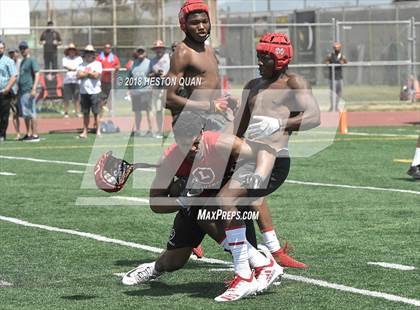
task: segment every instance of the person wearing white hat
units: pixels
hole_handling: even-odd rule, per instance
[[[170,58],[169,53],[166,52],[166,48],[164,42],[161,40],[156,40],[152,48],[156,55],[150,62],[150,70],[149,77],[161,78],[165,76],[168,72],[170,68]],[[152,110],[155,111],[156,119],[157,126],[158,130],[155,136],[157,138],[163,138],[163,110],[165,106],[166,97],[166,93],[164,89],[158,88],[154,88],[152,92]]]
[[[67,70],[64,76],[63,86],[64,104],[64,117],[67,118],[68,116],[68,108],[71,100],[74,104],[76,116],[80,116],[79,100],[80,96],[80,84],[77,78],[77,70],[78,66],[82,64],[83,60],[80,56],[75,44],[70,43],[64,51],[64,56],[62,60],[62,67]]]
[[[100,62],[95,60],[96,55],[96,51],[92,45],[88,45],[82,50],[83,54],[83,63],[78,66],[76,75],[80,82],[81,108],[83,115],[83,132],[78,137],[82,139],[87,139],[90,113],[92,111],[94,118],[94,124],[97,136],[100,136],[100,103],[101,83],[100,79],[102,72],[102,66]]]

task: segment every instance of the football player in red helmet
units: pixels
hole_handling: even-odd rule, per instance
[[[168,79],[176,82],[170,85],[167,89],[166,107],[171,111],[173,117],[173,121],[176,122],[178,116],[185,106],[189,110],[194,112],[200,117],[207,122],[206,127],[209,130],[221,130],[227,122],[232,121],[233,117],[233,111],[236,107],[235,102],[231,96],[223,97],[221,89],[221,82],[218,67],[218,61],[214,50],[210,45],[206,44],[206,40],[210,37],[211,24],[208,5],[201,0],[187,0],[180,9],[179,16],[179,22],[181,30],[185,33],[185,39],[177,45],[171,57],[170,69],[167,75]],[[188,83],[185,79],[194,80],[198,83]],[[184,86],[180,81],[185,80]]]
[[[229,197],[230,201],[220,206],[223,211],[230,212],[236,212],[240,201],[245,197],[262,197],[251,204],[251,209],[258,210],[265,210],[260,215],[258,222],[260,229],[263,233],[265,243],[278,263],[295,267],[305,267],[305,265],[293,260],[279,245],[265,199],[285,181],[289,172],[290,160],[288,149],[288,140],[292,131],[307,130],[316,127],[320,124],[320,110],[307,81],[300,76],[288,71],[288,65],[293,57],[293,47],[287,35],[282,33],[268,33],[263,35],[256,47],[258,60],[258,64],[261,77],[252,80],[245,86],[241,108],[235,118],[235,132],[237,136],[242,138],[250,145],[259,144],[270,146],[270,150],[262,148],[258,150],[257,161],[238,166],[233,175],[218,193],[219,197]],[[230,246],[233,258],[235,276],[227,290],[214,300],[219,301],[229,301],[238,299],[246,296],[254,277],[261,276],[261,270],[255,267],[254,274],[248,262],[249,252],[245,236],[244,222],[240,219],[224,220],[224,226],[226,234],[226,241]],[[265,177],[258,172],[257,166],[260,161],[271,162],[273,167],[269,178]],[[249,184],[244,187],[244,182]],[[267,286],[271,283],[268,279]]]

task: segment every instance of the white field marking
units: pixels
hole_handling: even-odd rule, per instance
[[[411,164],[412,162],[412,160],[408,159],[394,159],[393,161],[398,163]]]
[[[379,262],[369,262],[366,264],[371,265],[375,265],[380,266],[386,268],[401,270],[406,271],[414,270],[417,268],[413,266],[411,266],[403,265],[391,263]]]
[[[114,275],[121,278],[124,277],[125,273],[113,273],[113,275]]]
[[[16,174],[15,173],[5,172],[0,172],[0,175],[7,176],[16,176]]]
[[[0,155],[0,159],[1,159],[22,160],[35,162],[48,163],[56,164],[71,165],[80,166],[91,167],[95,166],[92,164],[76,162],[62,161],[50,160],[40,159],[28,157],[20,157],[8,156]],[[148,172],[155,172],[155,168],[138,168],[140,169],[135,169],[138,170]]]
[[[337,184],[333,184],[313,182],[309,182],[290,180],[286,180],[287,183],[306,185],[316,186],[333,187],[355,189],[371,190],[380,191],[386,191],[403,193],[420,195],[420,192],[411,190],[405,190],[389,188],[381,188],[365,186],[358,186]],[[8,159],[23,160],[39,162],[47,163],[64,164],[82,166],[93,166],[93,164],[80,163],[76,162],[58,161],[47,160],[41,159],[22,157],[18,157],[6,156],[0,155],[0,159]],[[147,168],[148,172],[149,171],[154,168]],[[80,203],[80,205],[84,205],[86,203]],[[92,196],[88,198],[93,198]]]
[[[414,138],[418,137],[418,134],[388,134],[382,133],[384,134],[378,133],[372,133],[354,132],[349,132],[346,134],[350,135],[361,136],[374,136],[393,137],[401,137]]]
[[[142,205],[149,205],[149,199],[136,197],[116,196],[109,197],[77,197],[75,204],[79,206],[113,206]]]
[[[0,288],[5,287],[13,286],[11,285],[13,284],[5,281],[0,280]]]
[[[355,189],[369,190],[394,192],[411,194],[420,195],[420,191],[406,190],[390,188],[384,188],[365,186],[355,186],[351,185],[335,184],[322,183],[312,182],[308,182],[292,180],[286,180],[285,182],[287,183],[305,185],[313,186],[332,187],[342,188]]]
[[[326,282],[327,281],[317,280],[295,275],[286,274],[282,276],[284,278],[314,285],[338,290],[357,294],[385,299],[391,301],[409,304],[420,307],[420,300],[412,299],[390,294],[380,292],[376,291],[372,291],[361,289],[359,289],[339,284]]]
[[[67,170],[67,173],[74,174],[82,174],[86,171],[76,170]]]
[[[82,163],[78,162],[60,161],[50,160],[40,159],[28,157],[20,157],[8,156],[0,155],[0,159],[23,160],[26,161],[38,162],[45,163],[64,164],[65,165],[84,166],[95,166],[92,164]]]
[[[374,291],[359,289],[343,285],[305,277],[287,274],[283,274],[283,278],[323,287],[330,288],[337,290],[358,294],[366,296],[374,297],[396,302],[420,306],[420,300],[412,299],[390,294]],[[74,230],[60,228],[37,224],[29,223],[29,222],[14,218],[2,216],[0,214],[0,220],[25,226],[42,229],[50,231],[64,233],[92,239],[99,241],[121,245],[136,248],[155,253],[161,253],[163,249],[135,243],[114,239],[91,233],[82,232]],[[231,266],[231,263],[222,260],[207,258],[202,258],[197,260],[213,264],[221,264],[227,266]]]
[[[234,268],[212,268],[214,269],[210,269],[207,271],[212,272],[219,272],[234,271]]]

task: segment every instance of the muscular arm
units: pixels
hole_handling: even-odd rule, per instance
[[[286,123],[284,125],[284,131],[297,131],[308,130],[316,127],[320,125],[320,111],[319,106],[315,98],[312,93],[311,89],[307,82],[302,78],[297,76],[293,76],[288,80],[288,85],[295,93],[295,100],[289,108],[291,112],[296,111],[300,114],[288,118]]]
[[[189,100],[176,94],[180,88],[179,79],[184,76],[184,71],[188,68],[190,61],[190,56],[188,51],[184,48],[181,47],[176,50],[171,59],[170,66],[167,76],[169,80],[175,79],[176,83],[171,84],[167,89],[167,98],[166,102],[167,108],[175,110],[182,110],[187,104],[188,109],[195,110],[208,111],[210,108],[210,102],[206,101],[199,101]]]
[[[242,94],[241,101],[241,105],[239,110],[236,114],[234,121],[234,132],[233,132],[237,137],[242,138],[245,133],[248,127],[251,115],[250,106],[249,108],[248,98],[250,95],[250,90],[252,86],[255,82],[257,80],[250,80],[244,87]]]
[[[149,200],[150,207],[154,213],[171,213],[176,212],[180,210],[180,208],[176,201],[176,198],[169,198],[169,187],[175,175],[174,167],[170,167],[166,162],[164,157],[160,162],[159,166],[156,171],[156,175],[154,179],[150,188],[149,195],[150,199]]]

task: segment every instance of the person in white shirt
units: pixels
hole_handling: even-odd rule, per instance
[[[152,48],[156,55],[150,62],[150,71],[149,76],[156,78],[163,78],[168,72],[170,68],[170,57],[166,50],[164,42],[160,40],[157,40]],[[157,138],[163,138],[163,111],[165,107],[165,102],[166,94],[165,90],[161,87],[154,87],[152,93],[152,109],[155,113],[156,117],[156,121],[158,130],[155,136]]]
[[[79,105],[80,93],[80,84],[77,78],[76,73],[78,66],[83,63],[83,59],[79,55],[78,51],[74,43],[70,43],[68,47],[64,51],[65,56],[62,60],[62,67],[67,70],[64,76],[63,86],[64,104],[64,117],[69,118],[68,111],[70,101],[72,101],[74,105],[76,116],[81,117]]]
[[[100,136],[100,110],[101,108],[100,103],[101,83],[100,79],[102,72],[102,64],[98,61],[95,60],[96,52],[92,45],[87,45],[83,51],[83,63],[79,65],[76,76],[80,81],[81,108],[83,115],[83,131],[78,137],[83,139],[87,138],[89,122],[90,110],[91,110],[94,116],[94,124],[97,136]]]

